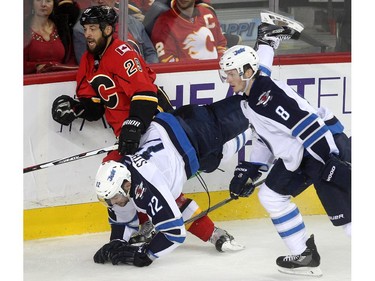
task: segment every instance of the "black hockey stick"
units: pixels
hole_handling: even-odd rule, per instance
[[[99,149],[86,152],[82,153],[72,156],[51,161],[36,165],[28,167],[23,169],[23,173],[27,173],[33,171],[42,169],[62,164],[70,162],[84,158],[112,151],[118,149],[118,144],[104,148]]]
[[[230,197],[219,202],[211,207],[210,207],[204,211],[203,211],[197,215],[189,219],[184,222],[186,224],[188,224],[196,220],[201,218],[211,212],[215,210],[224,205],[225,205],[235,199],[232,198]],[[265,179],[255,183],[255,188],[259,186],[265,182]]]

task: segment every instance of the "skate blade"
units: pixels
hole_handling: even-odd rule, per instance
[[[266,23],[279,26],[287,26],[295,30],[300,33],[302,32],[304,28],[303,24],[297,21],[282,15],[269,11],[262,11],[260,14],[262,23]]]
[[[231,251],[240,251],[245,249],[245,246],[240,244],[233,240],[231,241],[227,241],[222,244],[222,248],[220,249],[224,252]]]
[[[288,268],[278,267],[278,271],[282,273],[293,275],[307,276],[316,277],[320,278],[323,274],[319,266],[317,267],[305,267],[290,269]]]

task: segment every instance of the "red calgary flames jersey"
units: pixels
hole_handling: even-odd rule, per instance
[[[151,38],[154,45],[157,51],[160,62],[186,61],[191,60],[215,59],[220,57],[225,50],[227,41],[222,33],[220,25],[216,16],[212,10],[200,5],[195,5],[194,15],[192,18],[188,18],[179,12],[178,8],[174,4],[172,8],[159,16],[154,25]]]
[[[78,98],[90,98],[94,101],[99,99],[105,104],[105,116],[108,123],[113,129],[116,136],[120,133],[123,122],[129,115],[131,97],[136,93],[145,92],[152,92],[157,93],[157,87],[154,83],[156,75],[146,64],[140,55],[126,43],[116,38],[108,47],[100,61],[95,61],[93,55],[86,51],[82,57],[77,76],[77,88],[76,90]]]

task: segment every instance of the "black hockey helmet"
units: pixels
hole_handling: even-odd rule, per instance
[[[101,29],[103,29],[106,25],[110,25],[114,28],[118,20],[118,16],[116,12],[113,8],[103,5],[99,5],[101,6],[95,6],[89,7],[85,9],[81,16],[80,21],[80,23],[82,26],[86,24],[99,24]]]

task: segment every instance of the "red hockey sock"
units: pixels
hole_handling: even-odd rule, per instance
[[[208,241],[212,234],[214,230],[214,224],[210,218],[207,215],[193,222],[189,228],[188,231],[196,236],[205,242]]]

